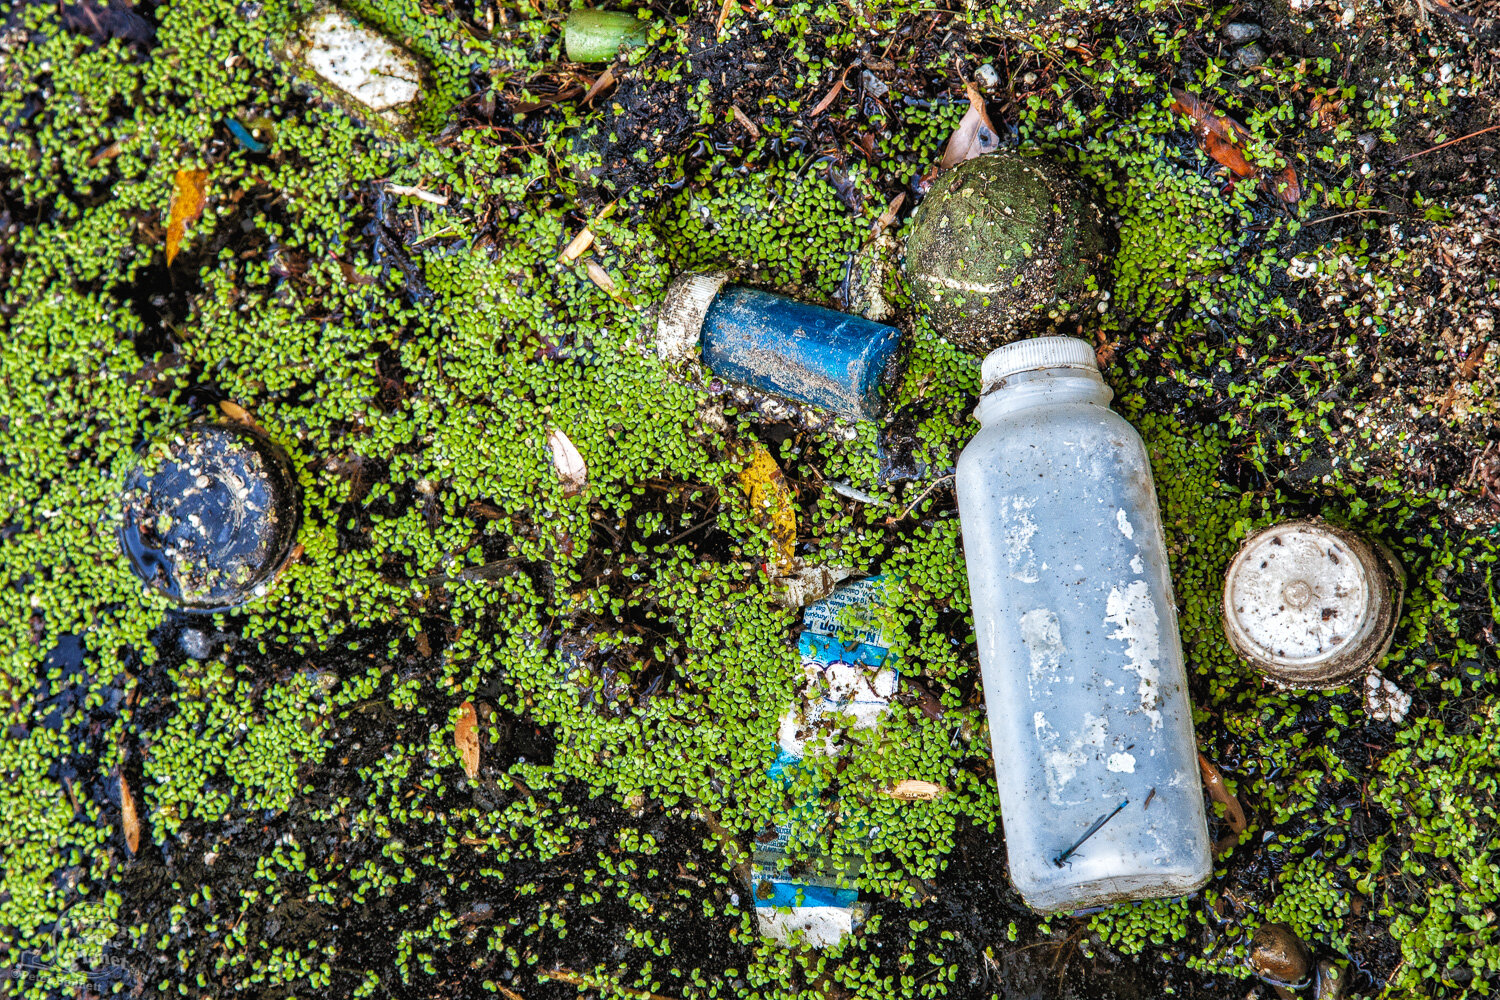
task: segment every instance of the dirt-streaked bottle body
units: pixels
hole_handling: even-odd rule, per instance
[[[985,393],[976,412],[983,425],[957,464],[957,489],[976,630],[1012,880],[1030,905],[1043,912],[1070,910],[1124,900],[1183,894],[1201,886],[1211,873],[1211,857],[1165,543],[1146,450],[1137,432],[1107,406],[1111,393],[1097,373],[1088,344],[1066,338],[1039,338],[999,349],[986,360]]]

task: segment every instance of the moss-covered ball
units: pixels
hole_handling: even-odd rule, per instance
[[[916,213],[906,249],[906,269],[914,294],[938,332],[966,351],[984,352],[1026,333],[1040,332],[1094,307],[1102,296],[1108,238],[1101,212],[1082,184],[1059,163],[1003,151],[971,159],[939,177]]]

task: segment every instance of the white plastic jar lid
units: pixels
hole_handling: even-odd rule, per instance
[[[1238,653],[1280,684],[1297,687],[1336,687],[1374,665],[1389,647],[1399,607],[1396,570],[1391,560],[1355,535],[1314,519],[1273,524],[1247,538],[1227,571],[1222,607],[1226,636]]]
[[[1017,341],[991,351],[982,364],[982,384],[987,389],[999,381],[1022,372],[1051,368],[1077,368],[1098,371],[1095,349],[1085,340],[1064,336],[1040,336]]]

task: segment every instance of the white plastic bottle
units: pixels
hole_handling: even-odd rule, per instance
[[[1075,910],[1118,901],[1185,894],[1204,885],[1212,872],[1212,860],[1165,544],[1146,449],[1133,427],[1107,407],[1113,393],[1102,381],[1091,345],[1068,337],[1042,337],[1013,343],[987,355],[977,416],[982,426],[957,463],[957,496],[1012,881],[1030,906],[1042,913]]]

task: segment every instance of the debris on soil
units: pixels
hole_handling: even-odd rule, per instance
[[[487,996],[803,1000],[832,986],[856,1000],[890,996],[1244,1000],[1249,923],[1280,922],[1344,969],[1344,995],[1458,999],[1500,962],[1500,883],[1492,859],[1497,692],[1492,569],[1500,553],[1500,180],[1500,64],[1493,4],[1439,0],[1254,2],[1232,9],[1130,0],[1005,0],[993,6],[712,3],[651,10],[643,44],[589,66],[567,61],[566,7],[358,0],[337,7],[244,0],[0,3],[0,435],[0,708],[0,966],[17,996],[191,994]],[[1096,344],[1117,406],[1148,438],[1202,745],[1255,814],[1204,894],[1043,921],[1009,884],[950,477],[980,375],[888,262],[965,112],[974,80],[1002,144],[1068,165],[1124,239],[1103,258],[1099,301],[1063,322]],[[754,934],[749,852],[788,790],[765,773],[780,715],[801,687],[792,584],[820,568],[887,574],[896,595],[882,625],[903,675],[880,727],[807,767],[825,782],[793,863],[829,858],[871,917],[834,951],[787,947]],[[121,487],[143,442],[226,410],[233,399],[294,462],[300,542],[265,598],[220,614],[188,614],[140,581],[120,547]],[[1362,711],[1365,685],[1295,693],[1252,682],[1221,631],[1222,580],[1241,536],[1316,512],[1393,547],[1410,579],[1384,674],[1412,703],[1401,725]],[[850,422],[655,356],[650,309],[677,273],[732,270],[739,286],[851,311],[884,304],[902,347],[882,391],[884,422]],[[286,52],[306,45],[298,26],[334,9],[418,66],[421,83],[397,126]],[[1265,172],[1295,166],[1302,198],[1289,206],[1256,176],[1234,184],[1172,109],[1175,85],[1251,133],[1234,147]],[[735,481],[755,441],[771,453],[796,501],[793,578]],[[176,168],[208,171],[206,206],[162,254]],[[586,490],[568,499],[542,440],[560,427],[588,458]],[[470,700],[483,734],[480,777],[459,773],[453,712]],[[929,802],[880,794],[909,778],[949,789]],[[121,769],[142,828],[134,855],[123,836]]]
[[[587,466],[581,454],[568,436],[561,430],[554,428],[547,433],[547,442],[551,455],[553,467],[563,488],[564,496],[574,496],[582,492],[587,486]]]
[[[967,160],[993,152],[999,147],[999,135],[991,122],[978,84],[971,82],[965,86],[970,107],[949,140],[940,163],[940,169],[947,170]]]

